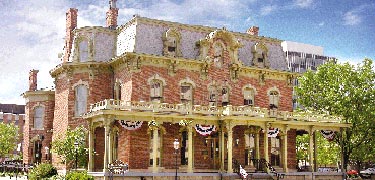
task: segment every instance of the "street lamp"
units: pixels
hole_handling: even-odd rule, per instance
[[[175,164],[176,169],[175,180],[177,180],[177,159],[179,144],[178,139],[175,139],[174,144],[173,142],[174,146],[176,159]]]
[[[75,168],[77,171],[77,160],[78,162],[77,156],[77,152],[79,143],[76,141],[74,142],[75,152]]]

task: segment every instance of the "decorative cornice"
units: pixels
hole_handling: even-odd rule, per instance
[[[90,73],[90,76],[98,75],[99,71],[109,71],[110,69],[110,67],[107,62],[95,62],[89,61],[91,62],[70,62],[62,63],[56,66],[54,69],[50,70],[50,75],[54,78],[55,78],[61,74],[64,73],[68,73],[68,75],[73,75],[74,73],[81,72],[86,72]]]

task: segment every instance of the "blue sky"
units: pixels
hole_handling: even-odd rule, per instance
[[[324,55],[338,57],[340,62],[350,62],[356,64],[362,61],[365,57],[375,60],[375,1],[371,0],[241,0],[149,0],[142,1],[135,0],[118,0],[119,15],[118,24],[124,24],[135,14],[146,17],[191,24],[207,25],[220,28],[224,26],[230,31],[245,32],[250,26],[255,25],[260,27],[259,35],[320,46],[324,47]],[[0,0],[0,40],[1,44],[0,49],[0,84],[2,88],[0,92],[0,103],[10,103],[25,104],[24,99],[20,95],[28,89],[28,72],[32,69],[39,69],[38,80],[38,88],[53,86],[53,80],[47,72],[60,63],[57,54],[61,52],[64,45],[65,27],[65,13],[70,6],[78,9],[78,26],[105,25],[105,14],[108,8],[108,0]]]

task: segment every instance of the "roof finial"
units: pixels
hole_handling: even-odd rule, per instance
[[[116,1],[118,0],[109,0],[110,9],[115,9],[116,7]]]

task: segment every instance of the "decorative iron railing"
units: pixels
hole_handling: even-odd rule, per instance
[[[279,111],[279,110],[248,106],[236,106],[228,105],[223,107],[182,104],[156,103],[158,102],[132,101],[127,101],[119,100],[107,99],[90,105],[90,111],[84,115],[87,116],[94,112],[102,110],[111,110],[134,111],[146,112],[165,113],[174,113],[184,115],[191,115],[214,116],[241,116],[256,117],[275,118],[280,120],[291,121],[289,120],[298,121],[323,122],[338,123],[342,121],[341,117],[329,115],[321,114],[316,114],[308,112],[299,112]]]

